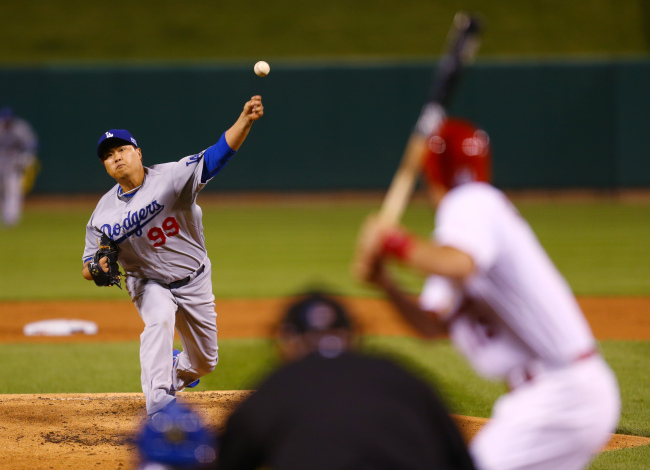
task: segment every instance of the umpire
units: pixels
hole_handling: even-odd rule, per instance
[[[222,470],[244,470],[267,466],[277,470],[399,469],[403,470],[446,469],[474,469],[460,434],[441,402],[429,386],[389,361],[362,355],[353,351],[354,337],[351,320],[341,304],[331,297],[321,293],[308,293],[290,305],[278,329],[278,344],[285,364],[261,384],[256,392],[241,404],[229,418],[221,438],[217,469]]]

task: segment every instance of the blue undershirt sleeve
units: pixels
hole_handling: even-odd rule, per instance
[[[217,143],[207,149],[204,154],[203,161],[203,169],[201,178],[201,182],[205,183],[221,171],[221,170],[236,152],[230,148],[226,140],[224,132]]]

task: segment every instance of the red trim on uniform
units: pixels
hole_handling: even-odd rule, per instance
[[[598,352],[596,349],[592,349],[588,351],[581,354],[575,358],[573,362],[578,362],[583,360],[588,359],[598,354]]]
[[[415,245],[414,239],[406,232],[399,230],[393,230],[385,235],[382,245],[382,255],[393,257],[403,261],[407,260]]]

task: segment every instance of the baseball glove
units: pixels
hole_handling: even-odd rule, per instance
[[[99,242],[99,248],[87,266],[94,281],[97,286],[108,286],[117,285],[121,290],[121,275],[117,261],[118,254],[116,245],[106,234],[102,234],[101,240]],[[108,259],[109,271],[105,272],[101,267],[99,261],[105,257]]]

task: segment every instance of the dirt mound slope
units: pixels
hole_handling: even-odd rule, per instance
[[[130,393],[126,394],[53,394],[23,395],[0,395],[0,444],[4,450],[3,467],[18,470],[38,468],[60,469],[67,468],[98,468],[129,469],[136,467],[138,455],[135,437],[145,422],[144,399],[142,394]],[[238,403],[252,392],[248,391],[204,391],[179,393],[179,401],[190,404],[202,418],[212,432],[218,432]],[[469,441],[487,420],[461,416],[453,416],[463,435]],[[614,435],[605,450],[611,450],[642,445],[650,445],[650,438]]]

